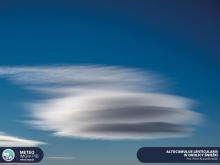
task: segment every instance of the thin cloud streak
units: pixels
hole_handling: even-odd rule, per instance
[[[51,157],[47,157],[47,159],[51,159],[60,160],[71,160],[75,159],[75,157],[67,156],[49,156]]]
[[[5,146],[10,147],[32,147],[46,144],[46,143],[39,141],[34,140],[30,140],[26,139],[13,136],[8,135],[4,133],[0,133],[0,146],[5,147]]]

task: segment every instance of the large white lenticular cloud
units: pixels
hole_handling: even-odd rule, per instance
[[[44,94],[49,94],[48,98],[29,104],[31,111],[31,123],[36,127],[40,129],[53,131],[55,135],[59,136],[92,139],[140,139],[178,137],[189,135],[193,130],[193,125],[198,123],[201,118],[200,114],[191,110],[193,101],[189,99],[177,96],[162,93],[159,91],[160,87],[161,78],[152,73],[146,72],[140,70],[128,68],[108,66],[50,66],[46,67],[0,67],[0,77],[9,79],[36,92]]]

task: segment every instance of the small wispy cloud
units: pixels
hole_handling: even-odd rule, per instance
[[[40,145],[43,145],[47,143],[45,143],[40,141],[30,140],[18,137],[8,135],[4,133],[0,132],[0,146],[5,147],[5,146],[10,147],[32,147]]]
[[[53,131],[56,136],[72,137],[94,139],[138,139],[157,138],[185,136],[193,132],[193,124],[197,124],[201,119],[201,114],[192,111],[193,101],[189,99],[164,93],[160,91],[160,85],[163,79],[159,76],[150,72],[145,72],[141,70],[129,68],[109,66],[52,66],[42,67],[0,67],[0,77],[6,78],[37,92],[51,95],[47,99],[35,102],[30,104],[31,114],[31,124],[40,129]]]
[[[61,160],[71,160],[75,159],[75,157],[69,156],[50,156],[46,158],[48,159]]]

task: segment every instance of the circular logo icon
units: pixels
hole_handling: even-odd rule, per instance
[[[2,153],[2,157],[5,161],[9,162],[13,160],[14,160],[15,156],[15,152],[11,149],[5,149]]]

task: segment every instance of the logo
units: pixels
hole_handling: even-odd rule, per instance
[[[11,149],[5,149],[2,153],[2,157],[5,161],[10,162],[14,160],[15,156],[15,152]]]

